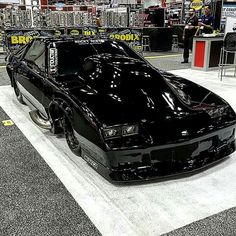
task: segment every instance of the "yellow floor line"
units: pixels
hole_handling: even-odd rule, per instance
[[[1,68],[5,68],[7,66],[3,65],[1,66],[0,67]]]
[[[176,57],[181,55],[183,54],[170,54],[172,55],[167,55],[153,56],[146,56],[143,58],[148,59],[154,59],[161,58]]]

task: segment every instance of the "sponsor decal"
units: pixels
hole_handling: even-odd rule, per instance
[[[99,44],[103,43],[105,41],[102,39],[82,39],[80,40],[75,40],[75,44],[76,43],[80,45],[88,44],[92,43]]]
[[[86,40],[82,39],[84,40],[75,40],[75,43],[80,45],[91,44],[91,43],[94,44],[100,44],[104,42],[104,40],[100,39],[86,39],[88,40],[84,39]]]
[[[203,4],[202,0],[193,0],[190,5],[190,7],[196,10],[196,11],[200,10],[203,6]]]
[[[96,34],[96,32],[92,31],[84,30],[83,33],[84,36],[95,36]]]
[[[6,32],[8,38],[9,36],[10,38],[10,44],[13,45],[19,45],[26,44],[33,39],[39,36],[41,34],[37,31],[28,31],[24,32],[22,31],[16,32],[18,31],[15,31],[11,32]]]
[[[98,31],[98,29],[93,27],[86,27],[82,29],[82,31],[83,35],[87,37],[96,36]]]
[[[90,42],[96,44],[100,44],[104,42],[104,40],[100,39],[91,39]]]
[[[57,73],[58,60],[58,56],[57,49],[55,48],[50,48],[49,51],[49,70],[51,74],[53,74]]]
[[[91,165],[94,169],[98,169],[98,164],[89,157],[86,155],[84,155],[84,160]]]
[[[32,40],[34,38],[38,36],[26,36],[22,35],[20,36],[11,36],[11,40],[10,41],[12,45],[17,44],[25,44]]]
[[[33,36],[31,37],[36,36],[40,36],[40,32],[38,31],[27,31],[23,34],[26,36]],[[43,32],[42,30],[41,32]]]
[[[137,51],[141,51],[142,50],[142,46],[138,45],[134,45],[132,48]]]
[[[139,41],[140,40],[140,36],[136,34],[111,34],[110,37],[112,39],[117,39],[123,41],[137,41],[135,40]]]
[[[79,30],[74,29],[70,31],[70,35],[73,36],[78,36],[80,34]]]
[[[89,39],[85,40],[76,40],[75,43],[81,45],[89,44],[90,40],[89,42]]]
[[[142,49],[142,30],[140,29],[133,29],[125,28],[127,29],[121,28],[117,28],[115,29],[108,29],[108,31],[107,33],[109,38],[111,39],[123,41],[125,42],[136,51],[141,51]]]
[[[107,30],[103,28],[99,28],[98,31],[100,33],[105,33],[106,31]]]
[[[57,30],[56,30],[54,34],[56,37],[62,36],[60,35],[62,34],[61,31]]]

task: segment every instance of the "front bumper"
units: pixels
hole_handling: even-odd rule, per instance
[[[106,156],[108,165],[106,166],[98,164],[96,170],[107,179],[112,182],[120,183],[121,182],[146,181],[190,172],[201,169],[217,162],[235,151],[236,142],[235,141],[235,125],[231,126],[185,142],[151,147],[144,149],[121,150],[113,151],[107,151]]]

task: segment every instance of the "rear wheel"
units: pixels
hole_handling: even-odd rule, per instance
[[[81,147],[79,142],[75,135],[73,128],[68,118],[66,117],[64,117],[63,121],[63,125],[65,137],[68,145],[72,152],[77,155],[81,156]]]

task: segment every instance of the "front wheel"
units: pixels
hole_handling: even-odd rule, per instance
[[[73,128],[68,118],[66,117],[64,117],[63,121],[64,131],[65,137],[68,145],[71,151],[75,154],[81,156],[81,147],[79,142],[75,135]]]

